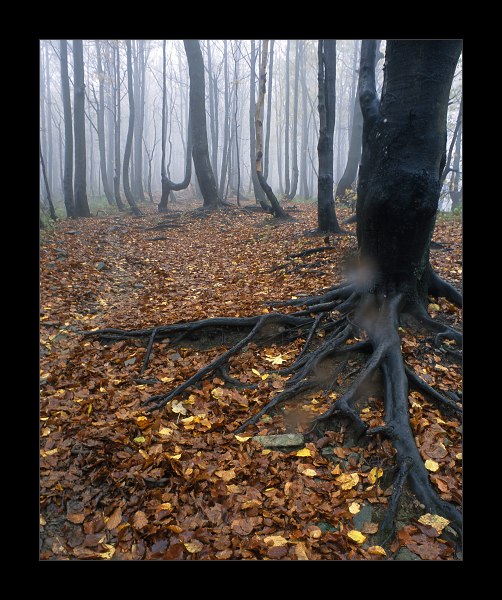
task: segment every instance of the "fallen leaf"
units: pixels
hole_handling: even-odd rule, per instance
[[[365,536],[360,532],[356,530],[352,530],[347,533],[348,538],[352,541],[356,542],[358,544],[362,544],[366,540],[366,536]]]
[[[82,524],[85,519],[85,515],[81,513],[71,513],[66,516],[66,519],[71,522],[75,524],[80,524],[81,522]]]
[[[122,511],[121,507],[119,507],[115,509],[115,510],[108,519],[106,523],[106,528],[110,530],[112,530],[116,528],[120,523],[122,519]]]
[[[318,474],[317,473],[314,469],[307,468],[301,472],[303,476],[304,475],[310,477],[314,477]]]
[[[309,560],[306,550],[305,544],[302,542],[298,542],[295,546],[295,553],[297,557],[298,560]]]
[[[243,442],[247,441],[253,437],[254,436],[240,436],[236,434],[234,436],[239,442]]]
[[[264,541],[267,545],[278,546],[283,546],[287,544],[288,540],[282,536],[280,535],[271,535],[266,537],[265,536]]]
[[[386,551],[380,546],[376,545],[368,548],[368,553],[374,555],[386,556]]]
[[[136,420],[136,423],[140,429],[143,429],[149,425],[149,422],[147,417],[143,416],[139,416]]]
[[[375,484],[378,478],[381,478],[383,475],[383,470],[380,468],[373,467],[370,471],[368,475],[368,480],[371,484]]]
[[[434,527],[440,534],[444,528],[451,522],[445,518],[435,514],[427,513],[418,518],[418,522],[426,525]]]
[[[133,521],[133,527],[138,530],[142,529],[143,528],[148,525],[148,520],[144,512],[142,511],[138,511],[134,514]]]
[[[228,470],[220,470],[215,472],[215,474],[226,482],[227,482],[236,477],[236,474],[234,469],[230,469]]]
[[[349,512],[354,515],[359,513],[361,508],[359,503],[355,502],[354,502],[349,505]]]
[[[187,414],[187,410],[183,405],[181,401],[177,402],[176,400],[173,400],[171,404],[171,411],[176,414],[181,414],[185,415]]]
[[[347,490],[351,489],[356,486],[359,482],[359,475],[356,473],[352,473],[348,474],[344,473],[335,478],[335,480],[339,486],[340,485],[342,490]]]
[[[141,444],[145,442],[146,440],[143,436],[139,436],[133,439],[133,441],[137,444]]]
[[[303,457],[313,456],[312,455],[310,449],[306,448],[302,448],[296,452],[296,456]]]
[[[192,541],[184,543],[185,548],[191,553],[193,553],[200,552],[204,546],[203,545],[199,540],[192,540]]]
[[[373,534],[377,533],[379,527],[378,523],[367,522],[362,525],[361,529],[362,533],[369,534]]]
[[[432,472],[435,472],[439,470],[439,464],[433,460],[429,459],[425,461],[425,465],[426,469]]]

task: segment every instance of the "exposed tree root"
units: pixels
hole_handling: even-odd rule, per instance
[[[243,387],[256,387],[256,384],[246,384],[228,375],[227,362],[254,340],[258,342],[267,332],[267,327],[272,326],[274,334],[288,335],[291,339],[302,336],[306,338],[304,345],[293,364],[274,372],[290,376],[284,389],[238,427],[237,432],[241,432],[284,402],[313,389],[324,388],[328,392],[336,387],[339,370],[320,377],[321,363],[331,356],[366,354],[366,362],[350,385],[330,407],[312,422],[311,435],[324,423],[339,418],[348,419],[358,437],[387,436],[396,450],[397,472],[386,515],[381,525],[381,543],[388,543],[393,534],[394,523],[403,489],[407,483],[428,512],[445,516],[457,531],[461,531],[462,515],[456,507],[440,498],[432,483],[416,444],[409,420],[408,383],[438,403],[439,407],[461,414],[458,397],[448,398],[427,384],[404,363],[398,329],[401,317],[413,316],[425,327],[437,333],[436,339],[448,337],[460,345],[462,341],[461,333],[430,318],[419,302],[411,303],[398,293],[386,295],[370,293],[353,282],[331,287],[319,295],[268,303],[272,306],[296,306],[300,309],[290,314],[275,312],[248,318],[212,318],[190,323],[181,323],[140,330],[104,329],[85,333],[106,341],[140,338],[149,340],[140,375],[146,368],[155,342],[166,338],[173,339],[202,332],[216,334],[232,330],[243,332],[243,338],[184,382],[166,394],[152,396],[143,402],[149,412],[160,409],[174,398],[212,373],[218,373],[228,384]],[[371,381],[377,370],[383,375],[385,426],[369,428],[359,415],[360,401],[367,399]],[[433,283],[436,291],[440,289],[451,296],[451,292],[437,276]],[[317,331],[325,331],[324,340],[312,348]]]

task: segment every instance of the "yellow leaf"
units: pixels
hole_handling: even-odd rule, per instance
[[[462,453],[457,453],[455,456],[456,459],[458,460],[462,460]]]
[[[172,455],[166,454],[166,457],[170,459],[177,460],[179,460],[181,458],[182,454],[180,453],[181,454],[176,454]]]
[[[41,436],[44,437],[48,436],[49,435],[51,431],[49,427],[46,427],[41,430]]]
[[[160,381],[164,383],[169,383],[173,381],[174,379],[174,377],[164,377],[160,378]]]
[[[370,412],[370,408],[366,407],[367,408],[363,408],[361,412],[364,413],[368,413]]]
[[[425,462],[425,465],[426,469],[432,472],[434,472],[438,471],[439,467],[439,464],[433,460],[429,459],[428,458]]]
[[[349,539],[357,543],[358,544],[362,544],[366,540],[366,536],[365,536],[360,532],[356,530],[350,530],[347,535]]]
[[[270,355],[266,355],[266,360],[270,362],[271,362],[272,365],[280,365],[288,358],[287,355],[285,355],[279,354],[278,356],[274,357]]]
[[[335,475],[339,475],[341,472],[340,466],[338,463],[333,470],[332,469],[331,474]]]
[[[90,403],[88,407],[87,413],[89,416],[92,410],[92,403]]]
[[[271,451],[270,449],[265,449],[263,450],[262,450],[261,454],[263,455],[267,455],[272,452]]]
[[[139,436],[135,438],[134,437],[133,441],[138,444],[144,443],[146,440],[143,436]]]
[[[240,442],[244,442],[249,440],[253,436],[240,436],[236,434],[233,436]]]
[[[219,387],[215,387],[211,392],[211,394],[215,399],[221,398],[224,391],[223,388]]]
[[[173,505],[169,502],[163,502],[165,503],[161,503],[156,509],[157,512],[161,510],[164,510],[169,511],[173,509]]]
[[[368,548],[368,553],[371,554],[375,555],[386,556],[386,553],[384,549],[380,546],[376,545],[377,546],[372,546]]]
[[[215,472],[215,474],[226,482],[230,481],[231,479],[235,478],[236,474],[234,469],[231,469],[227,470],[220,470]]]
[[[297,557],[298,560],[309,560],[307,555],[305,546],[304,542],[300,542],[295,545],[295,553]]]
[[[115,553],[116,549],[113,545],[109,544],[103,543],[103,546],[107,548],[107,551],[99,554],[100,557],[104,559],[111,559]]]
[[[313,456],[312,455],[310,449],[306,448],[302,448],[296,452],[296,456],[303,457]]]
[[[428,306],[428,309],[429,313],[434,312],[436,312],[440,310],[440,306],[439,305],[434,303],[430,303]]]
[[[187,410],[183,405],[181,401],[177,402],[176,400],[173,400],[171,404],[171,409],[173,413],[186,415],[187,414]]]
[[[253,368],[250,370],[256,375],[261,377],[261,375],[259,371],[257,369]]]
[[[185,548],[191,553],[195,553],[200,551],[203,547],[203,545],[200,541],[196,540],[191,540],[193,541],[184,543]]]
[[[383,475],[383,470],[380,468],[373,467],[370,471],[368,475],[368,480],[371,484],[375,484],[378,478],[381,478]]]
[[[336,482],[340,485],[342,490],[347,490],[351,489],[356,486],[359,482],[359,475],[356,473],[349,474],[341,474],[336,478]]]
[[[304,475],[310,477],[315,477],[317,474],[315,470],[313,469],[309,469],[309,468],[302,471],[303,476]]]
[[[359,513],[360,511],[360,504],[356,502],[354,502],[349,505],[349,512],[354,515]]]
[[[269,376],[269,374],[267,373],[262,375],[261,374],[261,379],[264,380],[266,380]]]
[[[167,427],[163,427],[158,431],[159,435],[166,437],[170,436],[173,432],[173,430]]]
[[[100,392],[106,392],[106,388],[105,388],[101,386],[99,389]]]
[[[140,429],[143,429],[148,426],[149,422],[148,423],[148,418],[144,416],[140,416],[136,418],[136,423]]]
[[[44,517],[42,516],[40,516],[40,524],[41,526],[45,526],[46,525],[46,521]]]
[[[280,535],[272,535],[264,537],[264,542],[269,546],[283,546],[287,544],[288,540],[282,536]]]
[[[435,514],[427,513],[418,518],[418,522],[422,523],[422,524],[434,527],[440,534],[444,528],[448,525],[450,521],[445,518]]]

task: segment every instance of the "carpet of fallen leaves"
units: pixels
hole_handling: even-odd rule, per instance
[[[389,442],[372,442],[369,447],[345,447],[342,431],[328,431],[320,441],[283,451],[265,448],[251,437],[295,431],[292,404],[236,437],[234,429],[284,387],[285,379],[269,371],[290,364],[301,350],[303,339],[285,344],[253,345],[230,360],[229,374],[243,382],[258,384],[256,389],[231,388],[215,375],[172,402],[161,413],[145,414],[139,403],[153,394],[166,392],[229,347],[224,338],[220,347],[156,344],[144,377],[153,384],[136,384],[145,353],[144,343],[125,341],[106,346],[80,332],[104,327],[139,328],[216,316],[244,316],[268,312],[263,301],[313,293],[340,280],[348,272],[357,247],[355,237],[337,237],[334,250],[287,261],[285,256],[323,244],[318,238],[307,237],[304,232],[316,226],[316,205],[297,204],[293,222],[278,225],[263,213],[219,212],[202,219],[189,210],[160,215],[148,206],[142,219],[124,215],[107,215],[83,220],[58,222],[53,229],[42,233],[40,253],[40,399],[40,559],[45,560],[105,559],[120,560],[387,560],[403,545],[423,559],[455,560],[454,544],[440,535],[445,524],[430,524],[431,515],[403,524],[388,554],[371,541],[378,528],[376,516],[386,505],[391,489],[394,452]],[[448,418],[418,392],[410,392],[410,417],[416,440],[442,498],[459,504],[461,500],[461,427],[458,419]],[[431,344],[433,339],[401,329],[402,347],[407,363],[437,390],[461,390],[461,368]],[[434,238],[445,246],[430,253],[436,270],[459,287],[461,280],[461,226],[457,219],[439,219]],[[301,414],[313,417],[337,398],[319,391],[300,401]],[[460,312],[444,299],[429,306],[432,315],[459,328]],[[384,423],[381,398],[371,396],[360,415],[372,426]],[[357,528],[352,520],[367,505],[374,514]],[[360,364],[354,359],[347,367],[353,370]]]

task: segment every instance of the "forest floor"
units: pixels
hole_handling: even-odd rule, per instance
[[[313,294],[349,276],[357,248],[355,236],[331,238],[335,249],[289,260],[286,256],[324,244],[321,238],[304,235],[316,226],[316,204],[294,203],[294,221],[278,224],[262,213],[225,210],[202,218],[179,202],[166,214],[159,214],[148,204],[143,218],[112,214],[74,221],[63,220],[41,233],[40,260],[40,494],[40,559],[45,560],[105,559],[120,560],[342,560],[457,560],[460,556],[453,531],[442,522],[435,527],[409,494],[404,498],[394,542],[386,554],[374,541],[379,519],[391,493],[395,453],[389,441],[373,441],[364,448],[347,439],[338,424],[320,440],[281,448],[266,448],[251,436],[298,432],[299,424],[326,410],[337,394],[319,392],[290,403],[236,436],[233,431],[284,387],[286,378],[270,371],[294,362],[305,340],[252,344],[230,360],[230,375],[255,388],[231,387],[214,374],[158,412],[147,413],[139,404],[153,394],[166,393],[236,341],[222,338],[219,346],[183,339],[174,346],[157,342],[145,373],[139,374],[147,348],[138,340],[104,344],[81,332],[106,327],[138,329],[217,316],[251,316],[272,310],[264,302]],[[462,441],[460,420],[445,414],[418,392],[410,391],[410,420],[420,451],[441,498],[461,504]],[[460,365],[434,346],[430,334],[400,328],[405,362],[437,390],[460,392],[462,386]],[[459,288],[462,280],[460,219],[439,215],[433,239],[443,246],[431,250],[431,262],[439,274]],[[430,315],[459,328],[461,311],[442,298],[429,304]],[[384,423],[381,397],[371,394],[360,416],[372,427]],[[359,364],[354,358],[339,375],[339,384],[349,380]],[[339,209],[340,221],[349,216],[347,209]]]

